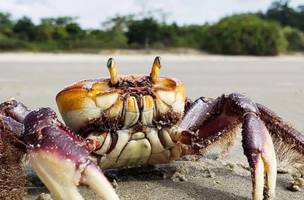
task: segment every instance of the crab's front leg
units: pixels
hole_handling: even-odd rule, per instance
[[[29,111],[21,113],[22,109],[15,109],[16,102],[12,102],[10,107],[6,107],[6,113],[10,113],[10,120],[6,120],[7,127],[12,126],[13,123],[20,123],[24,125],[24,130],[17,133],[17,138],[25,144],[26,150],[30,163],[37,174],[50,191],[53,197],[58,200],[69,200],[67,199],[79,200],[83,199],[79,192],[78,193],[77,185],[81,183],[89,185],[101,198],[111,200],[119,199],[111,185],[90,157],[89,144],[87,143],[81,138],[77,136],[57,120],[56,114],[50,108],[43,108],[33,111]]]
[[[240,124],[242,124],[242,141],[244,152],[251,168],[253,188],[253,199],[256,200],[270,199],[274,198],[276,180],[277,168],[276,157],[273,143],[270,135],[264,123],[259,116],[260,114],[257,105],[247,98],[239,94],[232,94],[230,95],[224,95],[214,100],[202,98],[195,101],[184,117],[180,126],[183,131],[182,138],[182,142],[191,146],[189,153],[197,153],[216,142],[228,142],[232,143],[231,139],[236,127]]]

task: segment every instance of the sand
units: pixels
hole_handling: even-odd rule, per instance
[[[187,88],[187,93],[190,98],[194,99],[200,96],[216,97],[224,93],[239,92],[248,96],[257,102],[267,105],[299,130],[304,132],[304,125],[303,121],[304,111],[304,56],[254,57],[233,57],[198,55],[183,55],[161,54],[163,66],[161,70],[162,75],[175,77],[184,81]],[[180,199],[249,199],[251,192],[251,180],[246,161],[243,155],[239,138],[227,158],[220,160],[213,160],[215,151],[205,157],[191,157],[152,169],[138,169],[107,172],[107,175],[117,183],[117,191],[122,199],[161,199],[165,200]],[[130,73],[142,74],[149,73],[154,55],[118,55],[52,54],[6,53],[0,55],[0,102],[4,101],[12,97],[22,101],[31,108],[40,107],[50,107],[56,110],[54,98],[57,92],[67,85],[81,79],[102,77],[108,75],[105,65],[108,57],[113,56],[117,60],[119,67],[119,72],[123,74]],[[279,174],[276,191],[277,199],[287,200],[296,199],[304,199],[304,192],[291,192],[287,188],[292,180],[291,174]],[[34,199],[42,192],[48,191],[37,181],[35,175],[30,175],[31,181],[35,183],[29,189],[29,194],[25,199],[29,200]],[[85,187],[80,187],[85,199],[98,199]]]

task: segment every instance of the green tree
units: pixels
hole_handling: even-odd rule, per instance
[[[110,46],[113,48],[126,48],[128,45],[128,39],[125,33],[126,30],[129,22],[132,18],[134,16],[130,15],[126,15],[128,16],[116,16],[107,20],[107,21],[103,23],[103,26],[105,31],[101,32],[99,32],[99,37],[105,44],[105,46]]]
[[[197,49],[201,48],[202,44],[203,44],[207,34],[208,28],[210,26],[206,25],[186,25],[188,26],[183,26],[179,28],[179,33],[176,43],[179,44],[177,45],[182,47],[197,48]]]
[[[297,28],[303,31],[304,31],[304,11],[303,6],[299,6],[299,8],[297,9],[290,7],[289,2],[289,0],[282,0],[280,1],[276,1],[272,3],[270,7],[264,15],[262,15],[264,18],[273,20],[277,21],[283,25],[285,26],[289,26]]]
[[[35,37],[37,41],[48,41],[54,39],[52,38],[54,31],[54,27],[49,26],[41,24],[39,25],[35,28]]]
[[[73,22],[74,23],[70,23],[65,26],[65,28],[67,32],[72,40],[80,39],[84,36],[84,32],[81,28],[77,23]]]
[[[148,48],[150,47],[157,42],[159,42],[159,38],[160,26],[156,20],[152,18],[145,18],[141,20],[133,20],[129,22],[128,26],[128,30],[126,34],[128,38],[129,42],[129,44],[138,46],[139,47],[143,47]]]
[[[209,28],[207,36],[203,45],[203,48],[208,51],[213,53],[226,54],[240,54],[263,55],[276,55],[285,50],[287,44],[286,40],[283,35],[281,28],[277,23],[264,20],[255,15],[248,15],[244,14],[242,15],[236,15],[222,19],[222,20]]]
[[[35,26],[33,22],[32,22],[30,18],[26,17],[23,17],[17,21],[13,28],[13,32],[17,35],[18,38],[29,41],[33,41],[35,38]]]
[[[66,27],[55,27],[52,37],[55,41],[56,40],[62,41],[65,40],[69,38],[69,36],[65,28]]]
[[[7,35],[10,35],[12,32],[13,25],[13,21],[11,19],[11,15],[8,13],[1,13],[0,11],[0,33]]]
[[[56,26],[55,22],[53,18],[43,18],[42,20],[41,18],[40,24],[35,28],[36,40],[39,41],[48,41],[53,39],[53,35],[55,31]]]
[[[59,26],[65,26],[71,23],[74,23],[77,18],[75,17],[64,16],[62,17],[53,18],[55,24]]]

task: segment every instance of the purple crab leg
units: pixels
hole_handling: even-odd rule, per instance
[[[43,108],[23,114],[21,110],[13,107],[5,110],[5,112],[8,113],[12,120],[16,119],[24,125],[24,132],[17,134],[18,139],[24,143],[26,147],[26,151],[31,165],[34,170],[42,181],[47,187],[56,200],[65,200],[69,199],[78,200],[82,200],[83,198],[78,191],[77,186],[81,183],[89,186],[102,198],[106,200],[117,200],[119,199],[113,188],[101,171],[90,157],[90,152],[87,144],[85,140],[75,134],[61,123],[57,118],[55,112],[48,108]]]
[[[242,131],[243,141],[242,140],[243,145],[244,153],[252,170],[253,199],[273,199],[275,192],[275,186],[276,182],[277,170],[276,157],[272,140],[270,135],[264,123],[260,120],[258,116],[252,113],[249,113],[244,116]]]
[[[182,142],[191,146],[192,152],[197,154],[208,147],[216,143],[228,143],[232,146],[236,129],[242,123],[242,142],[245,156],[246,156],[251,169],[252,177],[252,184],[253,188],[252,193],[253,200],[273,199],[275,193],[276,175],[277,169],[276,157],[273,143],[269,132],[264,123],[260,117],[259,109],[254,102],[240,94],[233,94],[229,95],[224,95],[216,99],[211,99],[201,98],[195,101],[185,115],[179,127],[183,130]]]

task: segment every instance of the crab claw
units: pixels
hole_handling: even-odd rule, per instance
[[[113,188],[101,171],[90,158],[90,153],[84,140],[65,127],[62,123],[58,121],[55,112],[48,108],[44,108],[30,112],[24,119],[25,132],[22,139],[27,145],[27,151],[29,160],[34,170],[50,191],[53,197],[57,200],[82,200],[83,198],[78,191],[77,185],[81,183],[88,185],[102,198],[108,200],[115,200],[119,199]]]

